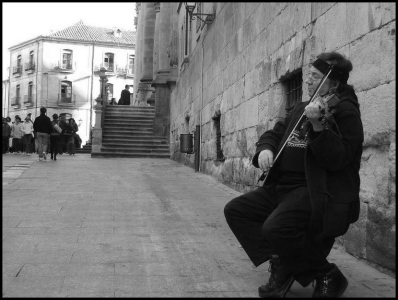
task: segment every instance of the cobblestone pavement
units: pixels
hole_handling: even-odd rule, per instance
[[[230,200],[240,194],[205,174],[197,173],[192,169],[167,159],[91,158],[89,154],[59,155],[57,161],[38,161],[37,155],[29,156],[3,154],[3,233],[2,237],[3,247],[3,297],[258,297],[257,290],[260,285],[265,283],[269,276],[267,262],[256,269],[249,260],[227,225],[223,213],[223,207]],[[349,287],[342,297],[396,297],[395,278],[380,272],[362,261],[334,247],[330,256],[330,261],[336,263],[349,280]],[[310,297],[313,290],[311,285],[304,288],[295,282],[287,297],[294,298]]]

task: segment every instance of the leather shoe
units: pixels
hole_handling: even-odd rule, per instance
[[[342,296],[348,285],[348,281],[335,264],[330,264],[333,265],[333,269],[327,273],[321,274],[315,278],[316,283],[313,295],[311,296],[314,298],[338,298]]]
[[[288,292],[294,281],[294,276],[292,275],[282,277],[278,274],[278,270],[280,270],[281,265],[281,261],[277,255],[272,255],[270,259],[270,269],[271,275],[268,282],[264,285],[260,286],[258,290],[260,298],[284,298],[287,292]]]

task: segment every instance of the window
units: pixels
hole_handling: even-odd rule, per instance
[[[33,100],[33,82],[29,82],[28,91],[28,99],[26,99],[30,102],[34,101]]]
[[[62,81],[61,84],[61,102],[70,103],[72,102],[72,82],[68,81]]]
[[[109,102],[111,99],[112,101],[113,95],[113,84],[109,83],[107,83],[106,90],[108,97]]]
[[[18,55],[17,60],[17,64],[14,68],[13,66],[13,74],[19,73],[18,74],[22,73],[22,59],[21,55]]]
[[[134,62],[135,56],[133,55],[129,55],[128,68],[128,74],[133,74],[134,72]]]
[[[104,66],[107,70],[108,71],[113,72],[114,70],[114,54],[112,53],[105,53],[104,58]]]
[[[35,66],[34,59],[34,51],[30,51],[29,60],[26,64],[25,62],[25,71],[29,71],[34,70]]]
[[[20,85],[18,85],[20,84],[16,85],[16,94],[15,98],[12,99],[11,105],[19,105],[20,103]]]
[[[286,94],[286,104],[285,111],[286,109],[286,114],[289,114],[296,104],[302,101],[302,72],[301,70],[298,72],[291,76],[287,79],[283,81],[282,82],[285,88]]]
[[[62,55],[62,69],[66,69],[71,70],[72,68],[72,56],[73,52],[72,50],[64,49]]]
[[[216,144],[217,160],[219,161],[223,161],[225,160],[222,149],[221,144],[221,131],[220,118],[221,114],[219,110],[212,118],[214,120],[214,124],[216,129]]]

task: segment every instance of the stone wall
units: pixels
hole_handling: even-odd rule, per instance
[[[352,225],[348,233],[337,240],[349,253],[395,271],[395,132],[395,83],[395,3],[235,3],[206,3],[208,10],[215,9],[216,21],[198,33],[192,33],[192,48],[188,63],[179,64],[179,75],[170,100],[170,120],[171,158],[189,166],[194,167],[194,155],[180,154],[178,137],[180,133],[192,132],[197,124],[201,124],[201,172],[212,175],[225,184],[242,192],[255,189],[260,172],[251,165],[251,159],[255,153],[255,143],[263,132],[271,128],[285,113],[285,89],[281,81],[302,67],[304,81],[311,60],[321,52],[337,51],[347,56],[355,66],[348,82],[354,86],[360,102],[365,139],[361,170],[361,189],[360,194],[362,210],[359,221]],[[212,117],[219,109],[221,114],[222,147],[225,158],[223,162],[216,160],[216,131]],[[307,89],[303,84],[303,101],[309,100]],[[185,13],[179,16],[179,24],[183,22]]]

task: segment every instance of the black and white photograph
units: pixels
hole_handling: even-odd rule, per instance
[[[2,298],[380,298],[396,298],[396,2],[2,2]]]

